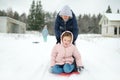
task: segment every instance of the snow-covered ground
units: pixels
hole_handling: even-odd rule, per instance
[[[72,75],[69,77],[64,77],[56,75],[49,73],[49,69],[50,59],[51,50],[55,44],[56,42],[55,36],[48,36],[48,41],[46,42],[44,42],[42,36],[38,34],[37,35],[33,34],[10,34],[0,33],[0,80],[120,80],[120,38],[118,38],[102,37],[101,35],[89,34],[80,34],[76,42],[76,45],[80,52],[82,57],[83,63],[85,67],[85,70],[82,71],[80,75]],[[38,43],[33,43],[35,42],[40,42]]]

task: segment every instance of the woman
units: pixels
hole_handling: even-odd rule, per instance
[[[67,6],[64,6],[62,10],[58,13],[55,23],[55,27],[54,27],[56,39],[57,39],[57,43],[60,43],[60,34],[61,36],[62,32],[67,31],[71,31],[73,35],[73,42],[72,42],[74,45],[78,35],[78,26],[77,21],[75,15],[72,10],[71,10],[69,6],[65,5]]]

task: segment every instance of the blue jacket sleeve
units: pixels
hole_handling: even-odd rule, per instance
[[[60,31],[59,27],[58,18],[57,20],[58,16],[55,21],[55,28],[54,26],[55,35],[58,43],[59,41],[60,43]]]
[[[76,39],[77,39],[79,30],[78,28],[77,19],[76,21],[76,17],[73,13],[73,38],[74,36],[73,41],[74,43]]]

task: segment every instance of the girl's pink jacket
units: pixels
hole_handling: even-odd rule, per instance
[[[75,57],[77,66],[84,66],[82,65],[81,56],[76,46],[71,43],[67,48],[64,47],[62,43],[61,44],[59,43],[55,45],[52,50],[51,59],[51,66],[53,66],[57,64],[60,65],[62,65],[66,63],[72,64],[74,60],[73,55]]]

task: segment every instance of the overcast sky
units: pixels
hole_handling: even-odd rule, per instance
[[[57,12],[65,5],[69,5],[72,10],[73,10],[76,15],[83,14],[90,14],[88,13],[93,14],[104,13],[108,7],[108,5],[110,5],[113,13],[116,13],[118,8],[120,11],[120,0],[41,0],[43,9],[46,11],[48,11],[52,12],[57,11]],[[33,0],[0,0],[0,10],[7,10],[8,8],[12,8],[13,11],[16,11],[21,14],[24,12],[27,14],[29,14],[29,10]],[[38,1],[40,0],[36,0],[34,1]]]

